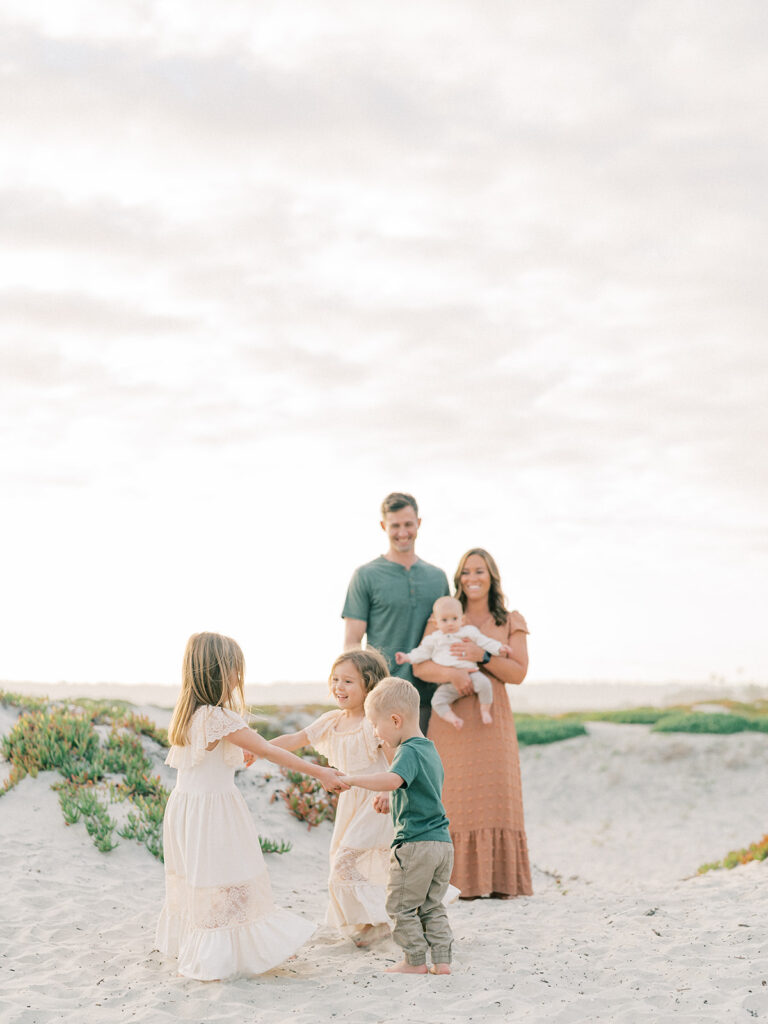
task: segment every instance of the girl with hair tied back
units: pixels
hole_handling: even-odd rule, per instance
[[[184,654],[181,691],[169,726],[170,751],[165,762],[178,770],[177,782],[168,799],[163,826],[166,896],[157,927],[156,946],[163,953],[177,957],[180,975],[206,981],[263,973],[290,957],[313,933],[316,925],[299,916],[275,906],[255,823],[234,781],[234,770],[243,765],[243,751],[318,779],[328,792],[346,789],[334,769],[313,764],[269,743],[245,723],[244,677],[245,665],[242,651],[234,639],[208,632],[191,635]]]

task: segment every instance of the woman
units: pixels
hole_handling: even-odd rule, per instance
[[[429,660],[413,667],[414,674],[423,680],[439,684],[452,683],[463,696],[452,707],[465,723],[460,731],[436,715],[431,715],[428,736],[436,745],[445,769],[443,797],[456,854],[451,882],[460,889],[462,898],[471,899],[486,895],[502,899],[532,893],[529,860],[524,826],[518,746],[513,717],[504,684],[520,684],[527,674],[528,660],[525,619],[516,611],[507,612],[498,569],[491,555],[482,548],[472,548],[462,556],[454,578],[455,592],[464,609],[464,622],[476,626],[481,632],[512,648],[513,657],[491,656],[467,638],[458,642],[451,652],[476,663],[491,678],[493,686],[492,725],[483,724],[467,670],[440,666]],[[425,636],[437,627],[430,617]]]

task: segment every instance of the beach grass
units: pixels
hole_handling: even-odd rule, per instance
[[[516,731],[519,744],[526,745],[547,744],[561,741],[579,736],[587,735],[587,731],[582,722],[568,720],[547,716],[525,715],[517,715],[516,720]]]
[[[745,848],[731,851],[720,861],[704,864],[698,868],[698,873],[702,874],[712,870],[729,869],[755,861],[762,861],[768,859],[768,833],[758,841]]]
[[[56,771],[63,779],[54,785],[65,822],[70,826],[82,822],[98,850],[106,853],[118,846],[114,835],[141,843],[154,856],[163,861],[162,823],[169,792],[156,773],[141,737],[157,745],[155,753],[163,758],[169,744],[166,730],[158,728],[147,716],[137,714],[129,701],[82,699],[54,703],[42,698],[30,698],[8,691],[0,691],[0,704],[21,711],[9,734],[2,739],[2,753],[12,768],[0,792],[1,797],[28,775],[35,777],[41,771]],[[312,792],[285,800],[296,817],[308,816],[310,825],[335,815],[336,795]],[[263,853],[288,853],[293,846],[287,840],[258,837]],[[109,812],[109,806],[128,801],[130,808],[120,826]],[[111,727],[108,735],[101,741],[95,725]],[[324,760],[310,749],[300,753],[317,761]]]

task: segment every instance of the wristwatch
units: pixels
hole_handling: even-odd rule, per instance
[[[480,663],[480,664],[485,665],[490,661],[491,657],[491,656],[490,652],[486,651],[485,651],[483,655],[483,657]]]

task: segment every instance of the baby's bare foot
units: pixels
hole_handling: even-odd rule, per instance
[[[391,967],[385,969],[387,973],[421,974],[427,974],[428,970],[426,964],[416,965],[417,966],[410,965],[405,961],[401,961],[401,962]]]
[[[480,707],[480,714],[482,722],[487,725],[492,724],[493,720],[490,711],[483,707]]]
[[[446,963],[435,963],[429,969],[429,973],[436,975],[451,975],[451,970],[450,965]]]
[[[450,724],[456,729],[459,730],[463,727],[464,723],[463,719],[455,715],[445,716],[445,720]]]

